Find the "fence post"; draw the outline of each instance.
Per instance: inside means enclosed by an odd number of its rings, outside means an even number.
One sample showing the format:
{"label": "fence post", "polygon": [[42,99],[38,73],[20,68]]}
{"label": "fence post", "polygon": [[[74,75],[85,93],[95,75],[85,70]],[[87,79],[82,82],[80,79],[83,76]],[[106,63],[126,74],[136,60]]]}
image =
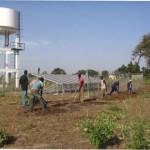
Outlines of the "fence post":
{"label": "fence post", "polygon": [[90,97],[89,88],[89,80],[88,69],[87,72],[87,86],[88,98]]}

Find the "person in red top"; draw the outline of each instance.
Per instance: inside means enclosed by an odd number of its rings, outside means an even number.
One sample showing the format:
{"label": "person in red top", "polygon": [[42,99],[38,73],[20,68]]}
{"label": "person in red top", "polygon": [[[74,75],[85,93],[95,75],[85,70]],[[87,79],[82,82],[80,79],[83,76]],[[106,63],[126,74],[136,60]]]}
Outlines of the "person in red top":
{"label": "person in red top", "polygon": [[79,96],[79,100],[82,102],[84,102],[84,80],[80,73],[78,75],[78,81],[79,89],[78,87]]}

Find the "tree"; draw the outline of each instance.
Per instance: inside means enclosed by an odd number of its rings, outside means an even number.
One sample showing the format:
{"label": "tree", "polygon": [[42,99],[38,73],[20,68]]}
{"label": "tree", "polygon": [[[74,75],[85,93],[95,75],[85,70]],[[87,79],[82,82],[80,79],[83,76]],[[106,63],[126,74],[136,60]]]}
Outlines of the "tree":
{"label": "tree", "polygon": [[79,74],[78,73],[85,75],[88,71],[88,75],[93,77],[94,76],[98,76],[99,74],[99,72],[95,70],[91,69],[87,69],[89,70],[80,70],[75,74]]}
{"label": "tree", "polygon": [[74,74],[77,74],[79,73],[85,75],[87,71],[85,70],[80,70],[76,73]]}
{"label": "tree", "polygon": [[99,72],[91,69],[88,70],[88,75],[93,77],[94,76],[98,76],[99,74]]}
{"label": "tree", "polygon": [[144,57],[146,61],[147,67],[150,67],[150,33],[146,34],[145,34],[142,39],[133,51],[132,56],[133,54],[133,59],[137,58],[138,56],[138,64],[139,62],[141,57]]}
{"label": "tree", "polygon": [[127,69],[128,70],[126,66],[124,64],[115,71],[118,72],[122,74],[123,74],[127,73]]}
{"label": "tree", "polygon": [[127,71],[128,73],[132,73],[133,71],[133,64],[131,60],[130,62],[127,66]]}
{"label": "tree", "polygon": [[133,65],[132,72],[133,73],[140,73],[140,67],[138,63],[136,63]]}
{"label": "tree", "polygon": [[108,78],[109,74],[109,71],[105,70],[102,71],[102,76],[106,78]]}
{"label": "tree", "polygon": [[127,65],[128,66],[123,65],[116,70],[115,73],[118,74],[119,73],[120,74],[133,73],[140,73],[140,67],[138,63],[137,62],[133,64],[132,61]]}
{"label": "tree", "polygon": [[53,74],[66,74],[65,70],[64,70],[60,68],[56,68],[50,73]]}

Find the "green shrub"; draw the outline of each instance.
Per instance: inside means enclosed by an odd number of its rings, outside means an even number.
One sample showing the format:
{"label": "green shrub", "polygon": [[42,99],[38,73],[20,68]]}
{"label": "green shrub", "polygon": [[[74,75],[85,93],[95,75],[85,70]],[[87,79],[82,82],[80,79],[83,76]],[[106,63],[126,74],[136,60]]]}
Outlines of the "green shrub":
{"label": "green shrub", "polygon": [[1,130],[0,133],[0,147],[1,147],[8,143],[8,137],[5,132]]}
{"label": "green shrub", "polygon": [[82,120],[81,127],[85,134],[89,139],[92,144],[96,145],[97,148],[102,148],[106,147],[108,142],[113,136],[114,123],[112,122],[114,122],[114,118],[110,113],[106,112],[103,112],[99,114],[95,119],[96,120],[91,120],[88,118],[83,121]]}
{"label": "green shrub", "polygon": [[125,126],[124,133],[127,139],[127,141],[128,145],[127,143],[128,148],[137,149],[149,149],[150,147],[150,143],[146,137],[145,134],[146,136],[146,130],[145,126],[146,127],[144,123],[141,119],[137,118],[139,119],[134,120],[130,122]]}

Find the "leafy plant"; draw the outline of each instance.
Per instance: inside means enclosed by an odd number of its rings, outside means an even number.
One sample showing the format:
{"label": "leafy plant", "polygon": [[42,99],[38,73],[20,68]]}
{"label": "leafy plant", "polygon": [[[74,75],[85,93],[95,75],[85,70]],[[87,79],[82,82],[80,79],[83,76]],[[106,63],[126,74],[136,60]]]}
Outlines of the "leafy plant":
{"label": "leafy plant", "polygon": [[94,119],[96,120],[92,120],[88,118],[83,121],[82,120],[81,127],[83,130],[86,136],[88,137],[92,144],[96,145],[97,148],[102,148],[106,147],[106,146],[108,142],[113,136],[114,122],[114,118],[110,113],[106,112],[101,112],[103,113],[98,114],[96,118]]}
{"label": "leafy plant", "polygon": [[0,133],[0,147],[5,146],[3,145],[7,144],[8,140],[8,137],[5,132],[1,130]]}
{"label": "leafy plant", "polygon": [[125,124],[124,133],[126,137],[127,141],[128,145],[127,143],[128,148],[137,149],[149,149],[150,147],[150,143],[146,137],[145,134],[146,136],[146,128],[145,128],[146,126],[144,125],[144,121],[142,121],[142,120],[138,118],[139,119],[134,120],[130,122],[126,125]]}

